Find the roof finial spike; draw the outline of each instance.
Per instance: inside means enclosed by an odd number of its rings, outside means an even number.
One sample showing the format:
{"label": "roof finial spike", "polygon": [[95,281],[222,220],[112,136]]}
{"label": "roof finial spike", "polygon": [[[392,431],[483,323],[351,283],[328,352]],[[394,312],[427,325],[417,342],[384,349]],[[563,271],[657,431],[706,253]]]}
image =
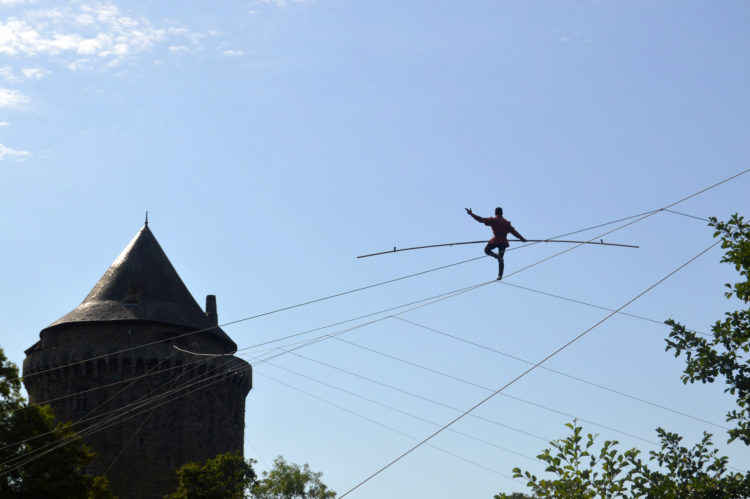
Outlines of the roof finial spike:
{"label": "roof finial spike", "polygon": [[145,226],[148,226],[148,211],[146,211],[145,218]]}

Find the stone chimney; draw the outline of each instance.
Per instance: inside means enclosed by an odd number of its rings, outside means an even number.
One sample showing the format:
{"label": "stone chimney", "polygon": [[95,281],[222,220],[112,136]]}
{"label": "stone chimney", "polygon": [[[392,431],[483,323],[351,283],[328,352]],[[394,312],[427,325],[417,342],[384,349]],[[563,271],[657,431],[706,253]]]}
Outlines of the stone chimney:
{"label": "stone chimney", "polygon": [[206,295],[206,315],[211,321],[213,325],[218,325],[218,318],[216,296],[214,295]]}

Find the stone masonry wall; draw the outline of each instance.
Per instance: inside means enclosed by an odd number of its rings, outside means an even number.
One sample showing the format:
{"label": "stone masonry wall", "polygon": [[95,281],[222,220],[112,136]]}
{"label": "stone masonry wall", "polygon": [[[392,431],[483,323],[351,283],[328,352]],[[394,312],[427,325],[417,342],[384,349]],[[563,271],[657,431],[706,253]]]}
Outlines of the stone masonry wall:
{"label": "stone masonry wall", "polygon": [[[67,324],[43,333],[41,348],[30,352],[24,362],[24,381],[32,404],[49,401],[59,421],[73,421],[77,430],[98,455],[88,471],[93,475],[106,475],[111,482],[113,492],[121,498],[161,498],[176,488],[175,470],[188,461],[202,461],[228,451],[243,451],[245,398],[252,385],[252,370],[248,363],[234,356],[200,357],[184,353],[172,348],[171,343],[192,351],[221,353],[221,344],[211,335],[200,333],[169,341],[186,330],[154,323]],[[155,341],[159,343],[31,376],[36,372]]]}

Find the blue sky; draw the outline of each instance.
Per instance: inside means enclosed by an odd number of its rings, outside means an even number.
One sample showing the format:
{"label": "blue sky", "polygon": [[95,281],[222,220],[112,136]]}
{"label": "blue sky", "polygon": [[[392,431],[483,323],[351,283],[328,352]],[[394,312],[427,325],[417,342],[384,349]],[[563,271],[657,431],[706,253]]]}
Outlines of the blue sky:
{"label": "blue sky", "polygon": [[[744,2],[514,2],[262,1],[170,3],[0,0],[0,211],[4,218],[0,298],[0,346],[18,364],[40,330],[77,306],[150,213],[150,227],[198,302],[214,292],[223,322],[481,255],[481,245],[444,248],[357,260],[354,256],[393,247],[490,238],[488,230],[465,215],[466,206],[487,217],[498,205],[526,238],[545,238],[664,206],[749,167],[750,7]],[[421,439],[436,427],[318,382],[323,382],[444,425],[455,412],[290,354],[256,366],[254,388],[247,399],[246,456],[270,463],[277,454],[325,472],[324,481],[341,494],[412,445],[413,440],[344,411],[349,410]],[[510,476],[514,465],[540,471],[538,464],[491,445],[534,457],[544,446],[544,439],[562,437],[569,417],[498,395],[476,413],[531,435],[468,417],[454,427],[483,441],[448,432],[430,442],[466,460],[424,446],[358,490],[352,497],[487,497],[524,486],[465,460]],[[299,350],[300,354],[466,410],[487,394],[475,385],[500,387],[525,369],[523,364],[391,318],[342,335],[345,339],[475,383],[471,386],[333,339]],[[508,278],[509,283],[616,308],[712,243],[711,232],[702,221],[662,212],[605,237],[608,241],[638,244],[640,249],[582,247]],[[719,386],[685,386],[680,382],[681,363],[663,350],[666,327],[629,317],[614,317],[550,361],[548,366],[719,424],[732,403]],[[606,312],[495,283],[403,316],[403,318],[536,362],[602,318]],[[584,429],[648,452],[654,439],[657,425],[681,433],[692,443],[708,428],[737,467],[749,461],[750,453],[740,444],[725,445],[723,430],[543,371],[535,371],[508,389],[507,394],[624,432],[586,424]],[[495,262],[484,259],[333,300],[225,328],[243,347],[493,279]],[[735,304],[723,298],[722,285],[735,277],[716,248],[629,307],[629,312],[658,320],[674,317],[703,332]],[[750,214],[750,173],[674,207],[697,217]],[[565,248],[548,243],[507,253],[507,274]],[[581,235],[596,237],[611,227]]]}

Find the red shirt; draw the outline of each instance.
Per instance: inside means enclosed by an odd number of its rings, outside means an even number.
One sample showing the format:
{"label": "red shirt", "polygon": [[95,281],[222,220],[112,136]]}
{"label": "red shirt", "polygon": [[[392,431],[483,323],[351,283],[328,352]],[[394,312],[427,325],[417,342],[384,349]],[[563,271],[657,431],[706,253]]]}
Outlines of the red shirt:
{"label": "red shirt", "polygon": [[480,217],[472,213],[472,217],[478,221],[492,228],[494,236],[489,242],[491,244],[495,244],[508,247],[509,243],[507,239],[507,234],[510,233],[522,240],[522,237],[515,229],[508,220],[505,219],[501,216],[497,216],[488,218]]}

